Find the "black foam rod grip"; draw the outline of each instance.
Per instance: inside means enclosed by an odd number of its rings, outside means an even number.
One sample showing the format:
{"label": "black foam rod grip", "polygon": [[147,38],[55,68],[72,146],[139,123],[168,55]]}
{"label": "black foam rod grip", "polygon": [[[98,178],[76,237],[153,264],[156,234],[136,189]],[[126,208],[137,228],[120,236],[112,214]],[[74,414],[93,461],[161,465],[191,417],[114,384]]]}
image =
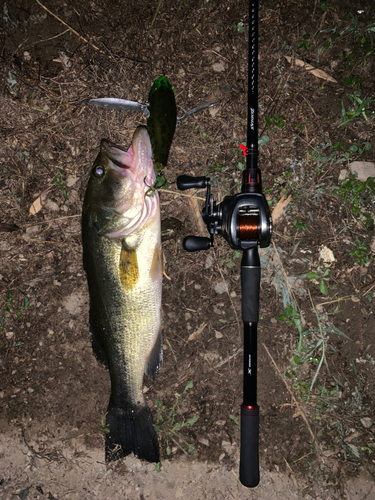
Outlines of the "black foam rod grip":
{"label": "black foam rod grip", "polygon": [[251,408],[247,408],[241,405],[241,437],[240,460],[240,482],[247,487],[256,487],[259,483],[260,478],[259,473],[259,407]]}
{"label": "black foam rod grip", "polygon": [[206,184],[207,178],[203,176],[199,177],[188,176],[186,175],[182,175],[177,177],[177,186],[179,190],[185,190],[189,189],[194,188],[198,189],[207,187],[206,186]]}
{"label": "black foam rod grip", "polygon": [[206,237],[201,237],[189,236],[184,238],[183,243],[183,247],[186,251],[191,252],[193,252],[203,250],[208,250],[211,246],[211,241],[210,239]]}
{"label": "black foam rod grip", "polygon": [[260,285],[261,267],[245,267],[241,266],[241,275],[242,297],[242,321],[245,323],[258,323],[259,319],[259,295]]}

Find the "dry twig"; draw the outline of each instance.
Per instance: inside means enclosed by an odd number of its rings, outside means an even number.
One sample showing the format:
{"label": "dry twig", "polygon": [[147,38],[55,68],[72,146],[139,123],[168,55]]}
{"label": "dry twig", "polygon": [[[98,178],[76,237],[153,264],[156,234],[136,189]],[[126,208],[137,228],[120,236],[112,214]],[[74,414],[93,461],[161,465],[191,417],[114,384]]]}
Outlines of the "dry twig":
{"label": "dry twig", "polygon": [[42,7],[42,8],[56,19],[62,24],[68,28],[68,29],[83,41],[93,47],[95,50],[100,51],[100,49],[78,33],[78,32],[66,23],[60,18],[46,7],[38,0],[35,1]]}

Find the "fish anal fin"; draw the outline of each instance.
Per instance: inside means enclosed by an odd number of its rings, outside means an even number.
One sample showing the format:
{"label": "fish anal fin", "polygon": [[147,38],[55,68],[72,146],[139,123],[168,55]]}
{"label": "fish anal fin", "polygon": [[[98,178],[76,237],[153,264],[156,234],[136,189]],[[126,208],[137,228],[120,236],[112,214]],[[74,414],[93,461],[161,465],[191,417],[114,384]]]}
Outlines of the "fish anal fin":
{"label": "fish anal fin", "polygon": [[147,377],[155,378],[160,369],[162,365],[163,359],[163,346],[161,330],[160,330],[155,343],[151,351],[148,359],[146,362],[144,372]]}

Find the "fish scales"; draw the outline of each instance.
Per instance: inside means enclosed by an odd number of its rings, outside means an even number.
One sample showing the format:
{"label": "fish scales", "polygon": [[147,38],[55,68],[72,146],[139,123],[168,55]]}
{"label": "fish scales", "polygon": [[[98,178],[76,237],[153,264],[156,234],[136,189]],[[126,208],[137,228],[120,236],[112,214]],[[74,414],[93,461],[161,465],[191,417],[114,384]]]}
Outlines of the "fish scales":
{"label": "fish scales", "polygon": [[107,411],[106,460],[119,458],[133,451],[137,457],[153,461],[159,461],[159,449],[150,411],[143,397],[143,375],[155,376],[162,362],[161,313],[162,249],[161,251],[160,209],[157,191],[146,197],[146,192],[155,179],[150,140],[146,129],[140,126],[134,134],[132,145],[127,152],[107,141],[102,141],[101,152],[95,161],[85,197],[82,221],[82,231],[84,254],[84,265],[87,276],[90,296],[90,327],[92,334],[93,348],[99,360],[105,362],[109,369],[111,381],[111,395]]}

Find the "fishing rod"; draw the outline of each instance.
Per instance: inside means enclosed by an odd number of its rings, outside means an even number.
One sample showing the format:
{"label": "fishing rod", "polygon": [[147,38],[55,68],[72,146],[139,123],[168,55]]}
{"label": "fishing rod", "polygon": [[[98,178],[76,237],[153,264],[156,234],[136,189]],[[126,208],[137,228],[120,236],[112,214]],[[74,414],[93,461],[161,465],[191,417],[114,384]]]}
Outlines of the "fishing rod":
{"label": "fishing rod", "polygon": [[225,197],[221,203],[216,204],[210,190],[210,179],[206,177],[193,177],[184,175],[177,177],[177,187],[181,190],[193,188],[206,188],[206,202],[201,214],[210,234],[210,238],[205,237],[187,236],[183,242],[184,249],[190,252],[209,249],[214,243],[214,235],[222,235],[233,249],[242,250],[241,271],[242,305],[242,318],[244,331],[243,386],[243,402],[241,406],[241,438],[239,479],[245,487],[256,487],[259,482],[259,408],[257,404],[257,326],[259,319],[259,297],[261,269],[258,247],[264,248],[269,246],[272,232],[272,219],[267,201],[262,192],[261,172],[258,166],[258,0],[249,0],[249,55],[247,141],[246,146],[240,145],[246,158],[246,168],[243,172],[241,193]]}

